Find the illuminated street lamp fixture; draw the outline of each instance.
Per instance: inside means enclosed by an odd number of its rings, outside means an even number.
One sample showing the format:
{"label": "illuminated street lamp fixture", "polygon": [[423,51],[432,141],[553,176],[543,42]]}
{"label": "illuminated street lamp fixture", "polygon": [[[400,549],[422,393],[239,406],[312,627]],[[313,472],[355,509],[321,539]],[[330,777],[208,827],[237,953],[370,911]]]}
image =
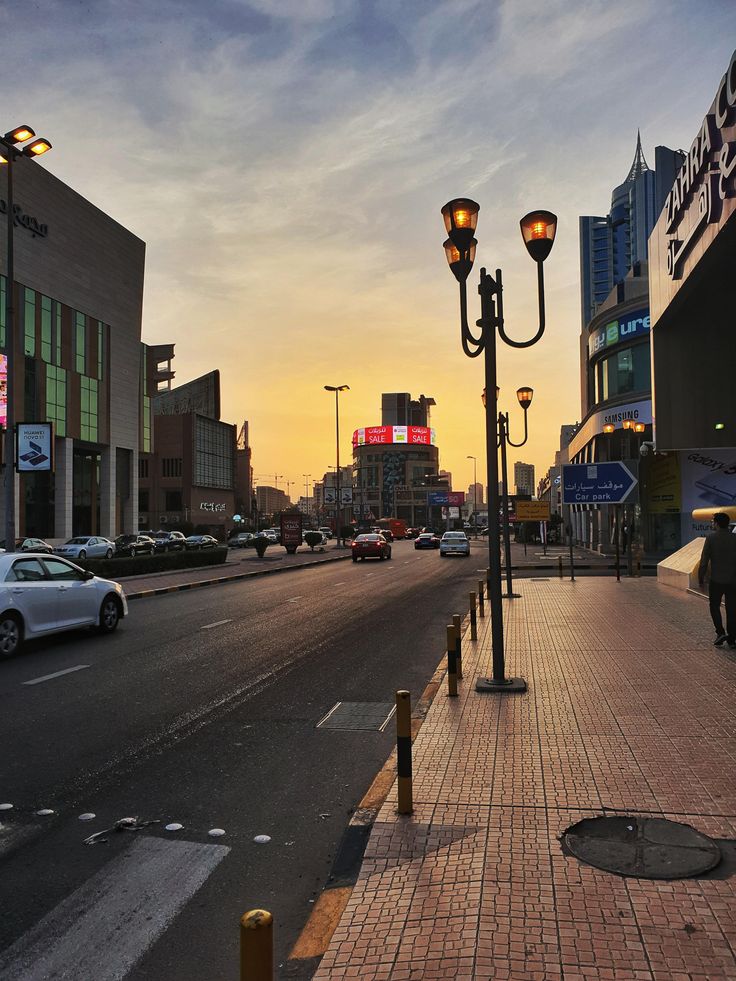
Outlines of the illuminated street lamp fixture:
{"label": "illuminated street lamp fixture", "polygon": [[336,535],[336,548],[342,548],[341,544],[342,540],[340,535],[341,529],[341,501],[340,478],[339,443],[339,393],[350,389],[349,385],[344,384],[337,386],[323,385],[326,391],[335,393],[336,433],[336,503],[335,507],[336,525],[335,533]]}
{"label": "illuminated street lamp fixture", "polygon": [[609,435],[615,432],[615,425],[609,423],[603,426],[603,433]]}
{"label": "illuminated street lamp fixture", "polygon": [[[527,348],[538,342],[544,333],[545,323],[543,264],[553,245],[557,227],[557,217],[549,211],[533,211],[523,217],[520,223],[522,237],[527,250],[537,266],[539,309],[539,326],[533,337],[523,341],[513,339],[505,332],[501,269],[496,270],[495,278],[481,268],[478,290],[481,298],[481,318],[475,322],[481,333],[474,335],[468,324],[466,282],[474,263],[479,205],[468,198],[458,198],[447,203],[441,210],[447,235],[444,248],[448,264],[460,287],[461,342],[464,353],[471,359],[485,353],[485,391],[493,391],[496,387],[496,331],[505,343],[515,348]],[[507,679],[505,675],[502,609],[498,481],[498,458],[499,434],[496,406],[485,403],[489,526],[489,566],[488,587],[492,624],[493,678],[478,678],[475,690],[498,693],[527,690],[524,679]]]}
{"label": "illuminated street lamp fixture", "polygon": [[643,423],[636,423],[634,426],[634,430],[637,434],[644,433],[647,426]]}
{"label": "illuminated street lamp fixture", "polygon": [[5,457],[8,467],[5,480],[5,536],[6,550],[12,553],[16,539],[15,484],[13,472],[15,448],[14,443],[15,415],[15,323],[14,294],[14,244],[13,237],[15,210],[13,190],[14,164],[20,157],[37,158],[51,149],[51,143],[43,138],[35,138],[36,134],[30,126],[22,125],[7,132],[0,139],[0,165],[5,165],[7,180],[6,207],[7,237],[6,306],[5,312],[7,372],[6,395],[7,399]]}

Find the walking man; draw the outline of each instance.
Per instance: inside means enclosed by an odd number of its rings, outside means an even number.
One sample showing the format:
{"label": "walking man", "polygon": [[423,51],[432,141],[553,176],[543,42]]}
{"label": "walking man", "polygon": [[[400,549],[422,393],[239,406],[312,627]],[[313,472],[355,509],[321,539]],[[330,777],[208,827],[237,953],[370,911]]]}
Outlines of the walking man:
{"label": "walking man", "polygon": [[[709,601],[710,612],[716,632],[715,646],[720,647],[727,641],[732,648],[736,648],[736,535],[729,532],[729,516],[724,513],[717,513],[713,515],[714,531],[707,535],[702,552],[698,575],[699,582],[702,587],[710,563]],[[726,612],[726,631],[724,627],[721,612],[721,601],[725,598]]]}

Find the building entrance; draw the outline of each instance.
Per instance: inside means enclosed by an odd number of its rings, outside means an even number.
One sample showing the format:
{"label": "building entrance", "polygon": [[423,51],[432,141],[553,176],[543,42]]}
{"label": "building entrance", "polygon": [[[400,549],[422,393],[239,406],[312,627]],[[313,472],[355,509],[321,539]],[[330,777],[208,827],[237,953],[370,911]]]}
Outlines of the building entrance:
{"label": "building entrance", "polygon": [[100,500],[99,496],[100,474],[100,454],[96,451],[75,449],[73,455],[73,509],[72,522],[74,535],[99,535],[100,519]]}

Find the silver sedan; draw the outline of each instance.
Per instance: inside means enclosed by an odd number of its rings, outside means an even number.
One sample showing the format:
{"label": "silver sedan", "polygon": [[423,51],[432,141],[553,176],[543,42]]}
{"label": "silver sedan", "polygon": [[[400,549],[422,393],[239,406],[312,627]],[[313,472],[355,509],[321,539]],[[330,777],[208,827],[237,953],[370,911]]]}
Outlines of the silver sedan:
{"label": "silver sedan", "polygon": [[10,657],[18,651],[24,640],[83,627],[96,627],[103,633],[112,633],[128,610],[123,588],[118,583],[100,578],[57,556],[13,553],[0,555],[0,657]]}
{"label": "silver sedan", "polygon": [[112,558],[115,553],[115,546],[113,542],[106,538],[98,536],[78,536],[69,540],[63,545],[55,547],[54,553],[70,559],[77,559],[82,561],[88,558]]}

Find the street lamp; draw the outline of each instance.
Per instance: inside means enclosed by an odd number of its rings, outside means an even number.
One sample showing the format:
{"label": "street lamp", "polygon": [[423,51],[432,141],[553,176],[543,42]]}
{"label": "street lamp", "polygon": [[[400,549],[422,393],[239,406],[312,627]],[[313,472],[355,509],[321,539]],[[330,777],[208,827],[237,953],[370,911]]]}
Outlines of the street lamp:
{"label": "street lamp", "polygon": [[306,508],[307,522],[309,527],[311,527],[310,502],[309,485],[309,481],[312,476],[310,472],[309,474],[303,474],[305,481],[305,488]]}
{"label": "street lamp", "polygon": [[[527,412],[531,404],[533,396],[533,389],[525,386],[517,390],[517,398],[523,411],[524,421],[524,438],[519,444],[512,441],[509,434],[509,413],[498,412],[498,445],[501,449],[502,473],[502,501],[506,582],[507,590],[504,598],[515,598],[519,595],[513,593],[511,562],[510,526],[508,502],[507,444],[520,449],[528,440],[528,429]],[[499,390],[497,387],[497,398]]]}
{"label": "street lamp", "polygon": [[[11,552],[15,551],[16,525],[14,483],[15,448],[14,443],[15,415],[15,331],[14,286],[14,248],[13,233],[15,221],[15,210],[13,194],[13,175],[15,161],[22,156],[32,159],[41,155],[51,149],[51,143],[43,138],[35,138],[35,133],[31,127],[24,125],[7,132],[0,140],[0,165],[7,166],[7,186],[6,215],[7,227],[6,342],[7,371],[6,394],[7,400],[5,458],[6,465],[4,502],[5,506],[5,541],[6,551]],[[19,149],[21,143],[27,144]]]}
{"label": "street lamp", "polygon": [[473,522],[475,533],[475,537],[477,540],[477,480],[476,471],[477,457],[472,455],[467,455],[466,459],[473,459],[474,463],[474,469],[473,471],[474,475],[473,486]]}
{"label": "street lamp", "polygon": [[[485,353],[485,388],[490,392],[496,388],[496,330],[505,343],[516,348],[530,347],[542,337],[545,327],[543,264],[553,245],[557,224],[557,217],[549,211],[533,211],[523,217],[520,224],[523,241],[531,257],[537,265],[539,312],[539,326],[535,335],[526,341],[516,341],[506,334],[504,325],[501,269],[497,269],[495,279],[482,268],[478,290],[481,298],[481,318],[475,322],[481,333],[476,337],[468,326],[466,281],[473,265],[477,243],[474,236],[480,206],[468,198],[453,199],[441,209],[448,237],[444,244],[447,261],[460,286],[461,340],[464,353],[471,359]],[[493,677],[477,679],[476,691],[501,692],[526,691],[526,683],[522,678],[510,679],[505,677],[504,646],[502,612],[498,480],[498,439],[496,406],[486,403],[486,448],[489,503],[489,596],[492,624]]]}
{"label": "street lamp", "polygon": [[324,390],[335,393],[336,431],[336,529],[337,548],[342,547],[340,534],[341,508],[340,475],[339,446],[339,393],[349,389],[349,385],[345,384],[337,386],[324,385]]}

